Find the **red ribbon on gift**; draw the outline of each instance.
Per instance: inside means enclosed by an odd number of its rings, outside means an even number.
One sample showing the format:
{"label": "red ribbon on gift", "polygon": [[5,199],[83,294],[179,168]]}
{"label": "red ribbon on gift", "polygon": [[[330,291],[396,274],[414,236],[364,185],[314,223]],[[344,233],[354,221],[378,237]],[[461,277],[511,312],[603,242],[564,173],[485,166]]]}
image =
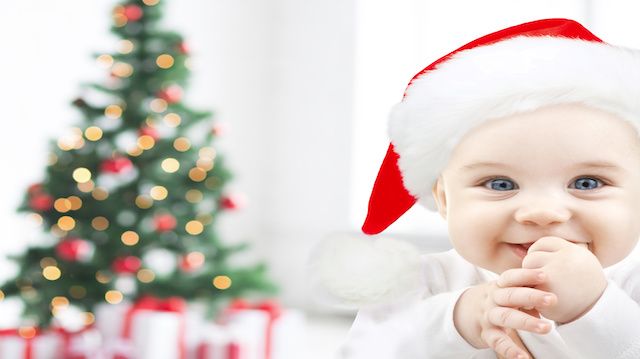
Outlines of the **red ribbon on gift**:
{"label": "red ribbon on gift", "polygon": [[[134,315],[138,312],[146,310],[155,311],[175,312],[181,314],[178,342],[179,348],[179,359],[186,359],[186,346],[185,339],[186,325],[184,315],[186,311],[186,303],[183,298],[177,297],[171,297],[164,299],[162,299],[150,296],[145,296],[137,300],[127,312],[125,316],[123,331],[123,337],[126,339],[131,339],[131,334]],[[116,359],[127,358],[117,354]]]}
{"label": "red ribbon on gift", "polygon": [[[226,355],[227,355],[225,359],[240,359],[241,348],[239,344],[234,342],[226,343],[226,351],[227,349]],[[212,349],[211,344],[202,343],[197,347],[196,358],[199,359],[209,359],[210,354],[208,353]]]}
{"label": "red ribbon on gift", "polygon": [[62,337],[63,347],[63,353],[62,357],[66,359],[86,359],[87,355],[80,353],[71,353],[71,342],[74,336],[81,334],[89,330],[94,329],[94,325],[88,325],[79,330],[75,331],[69,331],[64,328],[60,327],[53,327],[52,330],[57,333]]}
{"label": "red ribbon on gift", "polygon": [[11,328],[13,329],[0,329],[0,337],[15,336],[22,337],[25,341],[25,349],[23,359],[33,359],[33,340],[42,333],[36,328],[31,328],[33,331],[33,335],[27,335],[19,329]]}
{"label": "red ribbon on gift", "polygon": [[268,322],[266,330],[265,359],[271,359],[272,332],[276,319],[282,314],[282,310],[279,304],[272,300],[265,300],[255,304],[251,304],[247,301],[242,299],[234,299],[229,305],[227,311],[231,313],[238,311],[250,309],[253,310],[261,310],[268,314]]}

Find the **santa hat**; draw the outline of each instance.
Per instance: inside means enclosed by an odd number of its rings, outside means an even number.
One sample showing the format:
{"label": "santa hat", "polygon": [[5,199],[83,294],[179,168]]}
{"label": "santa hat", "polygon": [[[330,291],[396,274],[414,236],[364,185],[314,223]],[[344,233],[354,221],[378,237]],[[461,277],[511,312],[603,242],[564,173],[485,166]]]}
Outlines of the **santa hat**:
{"label": "santa hat", "polygon": [[[362,229],[365,234],[378,234],[394,222],[418,201],[431,210],[437,210],[430,190],[449,160],[451,152],[465,133],[487,120],[533,110],[544,106],[565,103],[580,103],[616,114],[640,129],[640,51],[606,44],[577,22],[566,19],[544,19],[507,28],[479,38],[442,57],[415,75],[408,85],[402,101],[393,108],[389,122],[390,145],[375,182],[370,199],[368,214]],[[335,239],[321,245],[313,260],[317,279],[332,298],[339,298],[342,302],[359,305],[391,299],[421,286],[416,252],[399,243],[395,248],[389,240],[377,245],[361,237],[345,244]],[[405,280],[375,280],[381,278],[401,278]]]}
{"label": "santa hat", "polygon": [[579,103],[614,113],[639,128],[640,118],[640,51],[606,44],[577,22],[565,19],[544,19],[515,26],[484,36],[467,44],[439,59],[415,75],[406,89],[403,100],[392,109],[389,121],[390,146],[381,167],[370,198],[368,214],[362,229],[367,235],[380,233],[395,221],[418,201],[431,211],[437,209],[432,196],[432,186],[449,159],[451,152],[464,134],[487,120],[533,110],[544,106],[565,103]]}

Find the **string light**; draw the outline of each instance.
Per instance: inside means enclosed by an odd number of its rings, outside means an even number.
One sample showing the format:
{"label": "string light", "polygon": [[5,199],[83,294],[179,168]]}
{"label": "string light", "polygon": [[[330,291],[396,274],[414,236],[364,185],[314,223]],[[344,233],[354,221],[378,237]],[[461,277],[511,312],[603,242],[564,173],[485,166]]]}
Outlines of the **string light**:
{"label": "string light", "polygon": [[98,217],[93,218],[91,224],[94,229],[99,231],[103,231],[109,228],[109,223],[108,219],[102,216],[98,216]]}
{"label": "string light", "polygon": [[72,207],[71,203],[68,199],[64,198],[58,198],[60,199],[56,199],[54,203],[54,207],[57,211],[61,213],[65,213],[69,211]]}
{"label": "string light", "polygon": [[171,55],[167,54],[160,54],[156,59],[156,63],[159,67],[163,69],[167,69],[172,67],[174,63],[174,59]]}
{"label": "string light", "polygon": [[135,202],[136,206],[137,206],[142,209],[146,209],[150,208],[153,204],[153,199],[150,197],[146,195],[140,195],[136,197]]}
{"label": "string light", "polygon": [[139,147],[136,146],[135,148],[130,148],[132,149],[127,150],[127,153],[131,156],[136,157],[142,154],[143,152],[143,150]]}
{"label": "string light", "polygon": [[61,272],[59,268],[55,266],[48,266],[43,269],[42,274],[44,278],[51,281],[55,281],[61,277]]}
{"label": "string light", "polygon": [[45,257],[40,260],[40,265],[42,269],[49,266],[55,266],[57,265],[57,261],[54,258],[50,257]]}
{"label": "string light", "polygon": [[123,54],[128,54],[132,52],[134,48],[134,45],[132,41],[126,39],[119,41],[119,49],[118,51]]}
{"label": "string light", "polygon": [[0,290],[0,301],[3,301],[5,299],[5,295],[3,291]]}
{"label": "string light", "polygon": [[77,186],[80,191],[85,193],[89,193],[90,192],[94,189],[95,185],[93,181],[91,180],[88,181],[84,183],[78,183]]}
{"label": "string light", "polygon": [[174,158],[168,158],[164,160],[163,160],[161,164],[161,167],[165,172],[170,173],[174,173],[179,170],[180,165],[179,161]]}
{"label": "string light", "polygon": [[166,101],[162,99],[156,98],[150,102],[150,108],[153,112],[160,113],[165,112],[168,106],[168,105]]}
{"label": "string light", "polygon": [[197,235],[203,232],[204,227],[202,223],[196,220],[191,220],[193,221],[189,221],[185,226],[185,230],[190,234],[193,235]]}
{"label": "string light", "polygon": [[75,210],[73,211],[80,209],[82,206],[82,201],[79,197],[75,196],[71,196],[66,199],[70,202],[71,206],[71,210]]}
{"label": "string light", "polygon": [[96,275],[96,280],[100,283],[105,284],[109,283],[111,280],[111,276],[101,271],[97,271],[95,277]]}
{"label": "string light", "polygon": [[132,231],[125,231],[121,236],[121,240],[125,245],[130,246],[136,245],[139,241],[139,236],[136,232]]}
{"label": "string light", "polygon": [[103,130],[96,126],[90,126],[92,127],[88,127],[85,131],[84,134],[87,139],[91,141],[97,141],[101,139],[103,135]]}
{"label": "string light", "polygon": [[180,138],[175,139],[173,145],[176,150],[180,152],[185,152],[189,150],[191,146],[190,142],[187,138],[183,137],[178,137]]}
{"label": "string light", "polygon": [[117,27],[122,27],[126,25],[128,21],[128,20],[124,13],[124,7],[120,5],[119,5],[114,8],[113,18],[114,24]]}
{"label": "string light", "polygon": [[155,278],[155,274],[152,270],[148,269],[140,269],[142,270],[138,271],[137,276],[138,280],[143,283],[148,283],[152,282]]}
{"label": "string light", "polygon": [[150,196],[155,200],[163,200],[167,198],[168,194],[168,192],[166,188],[162,186],[155,186],[151,188],[150,192]]}
{"label": "string light", "polygon": [[110,290],[105,293],[105,300],[110,304],[116,304],[120,303],[123,299],[123,294],[120,292],[116,290]]}
{"label": "string light", "polygon": [[104,68],[108,68],[112,66],[114,61],[112,56],[107,54],[103,54],[103,55],[98,56],[96,60],[99,65]]}
{"label": "string light", "polygon": [[197,167],[193,168],[189,171],[189,178],[195,182],[202,182],[206,177],[206,173],[203,169]]}
{"label": "string light", "polygon": [[22,338],[27,339],[31,339],[35,337],[36,335],[36,330],[34,327],[28,326],[26,327],[21,327],[18,329],[18,333]]}
{"label": "string light", "polygon": [[204,171],[209,171],[214,168],[214,163],[212,159],[208,158],[201,158],[197,160],[196,165],[197,167],[202,169]]}
{"label": "string light", "polygon": [[56,164],[58,161],[58,156],[56,154],[52,153],[51,152],[48,156],[48,159],[47,164],[51,166]]}
{"label": "string light", "polygon": [[163,122],[164,120],[165,124],[171,127],[176,127],[180,125],[181,123],[181,118],[178,114],[174,113],[169,113],[163,117]]}
{"label": "string light", "polygon": [[93,198],[99,201],[101,201],[107,199],[109,195],[108,191],[105,189],[100,187],[96,187],[91,193]]}
{"label": "string light", "polygon": [[85,297],[87,292],[85,288],[82,286],[78,285],[74,285],[70,287],[69,292],[70,296],[76,299],[81,299]]}
{"label": "string light", "polygon": [[143,3],[148,6],[154,6],[159,3],[159,0],[143,0]]}
{"label": "string light", "polygon": [[217,153],[215,149],[211,147],[204,147],[199,150],[199,156],[203,158],[215,159]]}
{"label": "string light", "polygon": [[93,313],[89,312],[84,312],[85,320],[85,325],[88,326],[92,325],[95,321],[95,316]]}
{"label": "string light", "polygon": [[119,105],[110,105],[106,107],[104,112],[106,117],[112,119],[117,119],[121,117],[123,110]]}
{"label": "string light", "polygon": [[75,228],[76,223],[74,219],[72,217],[68,216],[63,216],[58,219],[57,223],[58,227],[64,231],[69,231]]}
{"label": "string light", "polygon": [[62,296],[57,296],[51,299],[51,306],[55,308],[55,307],[60,308],[68,307],[70,303],[68,299],[66,297]]}
{"label": "string light", "polygon": [[152,136],[147,135],[143,135],[138,138],[137,143],[138,147],[144,150],[148,150],[154,147],[155,143],[155,141]]}
{"label": "string light", "polygon": [[213,282],[213,286],[218,289],[223,290],[227,289],[231,286],[232,282],[230,278],[227,276],[221,275],[215,277],[212,282]]}
{"label": "string light", "polygon": [[72,176],[76,182],[80,183],[84,183],[89,181],[90,180],[92,175],[90,171],[87,168],[81,167],[74,170]]}
{"label": "string light", "polygon": [[185,195],[185,197],[187,201],[194,204],[199,202],[202,201],[203,197],[203,193],[201,191],[194,189],[190,189]]}
{"label": "string light", "polygon": [[127,63],[121,62],[116,62],[112,67],[112,72],[115,76],[119,77],[124,78],[130,77],[133,73],[134,71],[133,66]]}

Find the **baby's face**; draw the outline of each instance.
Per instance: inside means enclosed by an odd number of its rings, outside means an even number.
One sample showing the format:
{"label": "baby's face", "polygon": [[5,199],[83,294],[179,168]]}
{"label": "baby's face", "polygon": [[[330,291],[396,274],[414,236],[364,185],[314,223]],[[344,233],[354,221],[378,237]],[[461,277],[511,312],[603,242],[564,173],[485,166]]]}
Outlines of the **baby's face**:
{"label": "baby's face", "polygon": [[587,245],[604,267],[617,263],[629,254],[640,236],[640,141],[634,127],[614,115],[579,105],[560,105],[547,107],[531,112],[488,121],[466,134],[454,150],[448,164],[434,189],[434,194],[441,213],[447,221],[451,241],[458,252],[470,262],[496,273],[501,273],[507,269],[519,267],[529,245],[544,236],[557,236],[573,242]]}

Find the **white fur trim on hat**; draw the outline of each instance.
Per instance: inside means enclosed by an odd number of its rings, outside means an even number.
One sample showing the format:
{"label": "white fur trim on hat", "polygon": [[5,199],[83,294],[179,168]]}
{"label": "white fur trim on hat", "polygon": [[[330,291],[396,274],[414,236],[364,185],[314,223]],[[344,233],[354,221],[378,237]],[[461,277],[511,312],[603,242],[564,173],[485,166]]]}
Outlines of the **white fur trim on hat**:
{"label": "white fur trim on hat", "polygon": [[319,242],[311,253],[308,271],[309,286],[314,291],[314,297],[319,302],[337,307],[350,308],[385,303],[401,299],[422,289],[423,276],[419,251],[411,244],[397,239],[373,238],[362,235],[352,235],[339,234],[329,236]]}
{"label": "white fur trim on hat", "polygon": [[580,103],[618,115],[640,130],[640,51],[596,42],[549,36],[532,37],[520,36],[492,44],[458,52],[431,71],[425,72],[410,85],[402,102],[393,107],[389,122],[389,135],[399,158],[398,164],[402,173],[405,188],[430,210],[437,210],[431,194],[431,188],[446,165],[454,148],[465,133],[487,120],[533,110],[549,105],[565,103]]}

